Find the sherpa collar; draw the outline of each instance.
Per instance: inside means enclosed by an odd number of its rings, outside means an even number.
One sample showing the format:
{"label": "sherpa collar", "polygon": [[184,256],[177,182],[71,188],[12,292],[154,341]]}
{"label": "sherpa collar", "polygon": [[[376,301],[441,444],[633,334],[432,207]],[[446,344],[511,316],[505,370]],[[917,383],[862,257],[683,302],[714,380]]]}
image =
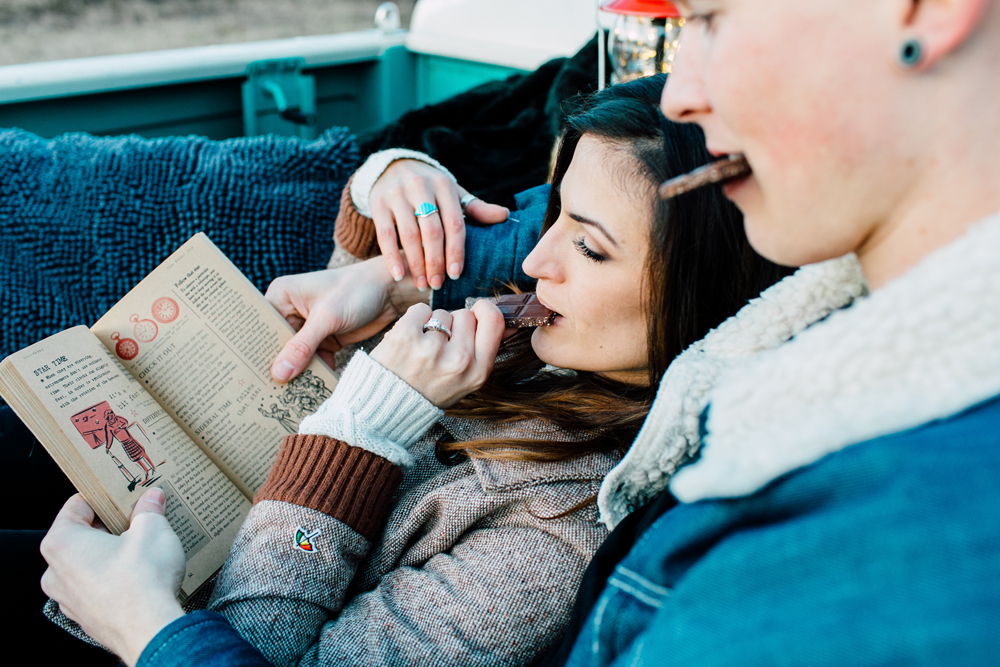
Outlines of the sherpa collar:
{"label": "sherpa collar", "polygon": [[714,497],[736,497],[754,493],[778,477],[850,445],[948,417],[1000,394],[1000,213],[977,224],[956,241],[930,255],[898,279],[807,330],[780,348],[763,354],[727,375],[714,393],[700,460],[678,472],[669,487],[685,503]]}
{"label": "sherpa collar", "polygon": [[678,467],[697,451],[699,444],[699,418],[708,403],[710,393],[722,373],[744,363],[755,354],[780,345],[810,325],[849,303],[865,291],[865,281],[854,254],[845,257],[805,267],[770,288],[674,360],[662,378],[655,402],[636,440],[623,460],[611,472],[602,484],[598,498],[602,522],[611,529],[630,512],[646,503],[663,490]]}

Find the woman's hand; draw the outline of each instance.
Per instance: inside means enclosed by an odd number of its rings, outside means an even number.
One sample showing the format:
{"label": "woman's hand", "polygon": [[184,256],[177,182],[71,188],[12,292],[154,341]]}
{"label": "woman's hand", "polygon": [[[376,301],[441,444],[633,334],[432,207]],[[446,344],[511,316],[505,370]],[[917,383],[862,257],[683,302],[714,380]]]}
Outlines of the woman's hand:
{"label": "woman's hand", "polygon": [[88,503],[78,493],[67,501],[41,544],[41,552],[49,566],[41,580],[42,590],[60,605],[62,612],[81,626],[89,635],[114,652],[128,665],[135,665],[146,645],[161,629],[184,614],[176,598],[185,570],[185,560],[181,543],[165,519],[165,496],[162,490],[155,488],[145,492],[133,509],[128,530],[120,536],[112,536],[96,517]]}
{"label": "woman's hand", "polygon": [[[422,290],[429,286],[437,290],[443,285],[445,270],[451,279],[458,279],[464,267],[465,221],[460,200],[469,193],[437,168],[420,161],[406,159],[393,162],[377,181],[371,191],[369,200],[379,246],[389,271],[396,280],[402,280],[405,262],[398,249],[401,245],[417,288]],[[504,222],[510,213],[506,208],[475,199],[466,206],[464,213],[482,225]],[[413,211],[423,203],[435,204],[440,212],[418,219]]]}
{"label": "woman's hand", "polygon": [[[422,304],[412,306],[371,353],[370,357],[403,380],[439,408],[447,408],[481,387],[492,370],[502,336],[505,330],[503,316],[495,304],[481,299],[471,310],[459,310],[452,313],[442,310],[432,312],[429,306]],[[450,340],[446,333],[434,330],[423,331],[423,327],[433,316],[452,332]]]}
{"label": "woman's hand", "polygon": [[271,373],[276,382],[286,382],[302,372],[317,351],[330,366],[334,366],[334,353],[351,343],[366,339],[386,327],[411,305],[427,299],[409,281],[396,283],[388,272],[382,259],[376,257],[360,263],[336,269],[282,277],[271,282],[265,297],[298,332],[284,347],[272,364]]}

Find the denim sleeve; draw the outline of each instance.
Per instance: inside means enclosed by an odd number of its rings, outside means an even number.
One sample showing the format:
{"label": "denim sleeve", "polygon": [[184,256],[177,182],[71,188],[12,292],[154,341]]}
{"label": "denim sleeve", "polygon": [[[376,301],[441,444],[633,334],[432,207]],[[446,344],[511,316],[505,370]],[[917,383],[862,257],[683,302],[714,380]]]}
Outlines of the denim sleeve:
{"label": "denim sleeve", "polygon": [[520,193],[515,197],[518,207],[504,223],[487,226],[469,224],[466,228],[465,267],[461,276],[456,280],[446,279],[441,289],[432,294],[432,308],[437,309],[453,310],[465,308],[465,298],[490,296],[505,283],[512,282],[528,290],[533,289],[535,280],[526,275],[520,267],[524,260],[537,243],[549,197],[550,185],[542,185]]}
{"label": "denim sleeve", "polygon": [[159,632],[144,649],[137,663],[137,667],[189,667],[193,665],[211,665],[215,667],[271,667],[269,663],[260,652],[243,639],[221,615],[207,611],[197,611],[178,619]]}
{"label": "denim sleeve", "polygon": [[841,666],[846,665],[996,665],[1000,649],[1000,587],[997,583],[1000,523],[1000,398],[960,416],[849,447],[781,477],[751,496],[682,504],[658,518],[615,569],[575,643],[568,665],[575,667],[630,667],[668,664],[689,667],[767,667],[773,665]]}

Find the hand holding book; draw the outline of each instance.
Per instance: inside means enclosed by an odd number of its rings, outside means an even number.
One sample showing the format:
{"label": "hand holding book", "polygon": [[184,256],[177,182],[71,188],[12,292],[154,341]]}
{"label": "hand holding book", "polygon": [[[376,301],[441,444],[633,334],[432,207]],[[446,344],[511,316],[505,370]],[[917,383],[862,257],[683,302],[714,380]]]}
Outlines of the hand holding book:
{"label": "hand holding book", "polygon": [[161,489],[149,489],[138,501],[132,511],[129,529],[118,536],[112,535],[99,522],[89,504],[78,494],[70,498],[59,513],[41,545],[41,551],[49,565],[41,581],[44,592],[59,603],[63,613],[76,622],[93,638],[118,655],[129,666],[135,665],[145,646],[162,628],[184,614],[177,597],[185,571],[185,555],[180,541],[165,518],[165,495]]}

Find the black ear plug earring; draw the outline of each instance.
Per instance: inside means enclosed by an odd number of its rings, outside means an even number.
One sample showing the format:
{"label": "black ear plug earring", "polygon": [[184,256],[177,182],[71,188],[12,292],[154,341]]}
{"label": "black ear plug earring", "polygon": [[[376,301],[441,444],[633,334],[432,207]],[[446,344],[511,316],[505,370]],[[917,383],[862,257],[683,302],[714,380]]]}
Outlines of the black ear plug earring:
{"label": "black ear plug earring", "polygon": [[900,52],[900,61],[903,66],[907,68],[914,68],[921,62],[923,54],[922,46],[919,40],[915,39],[910,39],[905,42]]}

